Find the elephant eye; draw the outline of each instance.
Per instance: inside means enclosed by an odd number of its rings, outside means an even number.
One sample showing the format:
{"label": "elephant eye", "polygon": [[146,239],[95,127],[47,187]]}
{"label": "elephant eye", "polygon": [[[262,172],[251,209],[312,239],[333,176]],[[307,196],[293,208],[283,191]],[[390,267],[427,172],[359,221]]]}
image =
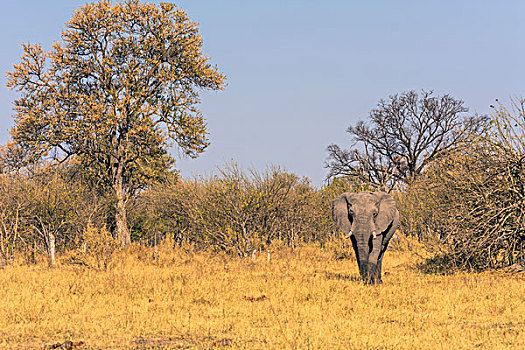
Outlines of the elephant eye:
{"label": "elephant eye", "polygon": [[378,215],[378,212],[374,212],[373,215],[375,219]]}

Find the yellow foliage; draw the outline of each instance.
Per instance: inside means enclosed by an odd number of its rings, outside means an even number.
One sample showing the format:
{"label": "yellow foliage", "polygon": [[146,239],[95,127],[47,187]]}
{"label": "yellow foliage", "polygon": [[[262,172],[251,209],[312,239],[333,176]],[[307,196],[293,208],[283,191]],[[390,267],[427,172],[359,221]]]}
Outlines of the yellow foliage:
{"label": "yellow foliage", "polygon": [[[42,159],[59,157],[59,163],[68,159],[78,162],[89,177],[106,186],[105,190],[114,196],[114,217],[117,235],[123,245],[128,245],[131,240],[126,221],[126,203],[137,190],[170,178],[174,160],[168,153],[172,141],[188,156],[195,157],[209,145],[206,121],[198,108],[201,89],[222,90],[225,85],[225,77],[202,51],[203,39],[198,33],[198,24],[190,20],[185,12],[172,4],[154,4],[131,0],[117,2],[102,0],[82,5],[66,24],[60,38],[48,52],[43,51],[41,44],[22,44],[23,53],[18,64],[8,74],[7,86],[21,94],[15,102],[14,125],[10,132],[14,142],[9,148],[10,158],[25,162],[14,162],[20,168]],[[20,158],[23,153],[33,156]]]}
{"label": "yellow foliage", "polygon": [[288,250],[273,251],[269,262],[266,252],[256,254],[253,259],[239,259],[220,254],[198,253],[176,249],[169,242],[158,247],[156,255],[151,248],[133,247],[126,253],[118,254],[111,269],[100,271],[79,266],[64,266],[53,270],[44,267],[8,266],[0,271],[0,348],[16,349],[41,348],[43,344],[82,340],[88,349],[119,348],[195,348],[304,349],[420,349],[525,348],[525,276],[488,272],[477,274],[460,273],[446,276],[421,274],[414,267],[419,260],[408,252],[388,252],[384,264],[384,285],[364,286],[359,279],[355,261],[350,259],[333,260],[330,253],[311,247],[297,248],[294,253]]}
{"label": "yellow foliage", "polygon": [[82,242],[79,242],[79,248],[67,254],[70,255],[64,260],[100,270],[106,270],[109,266],[114,254],[119,247],[118,242],[114,239],[109,231],[104,227],[98,229],[89,222],[87,227],[83,234]]}

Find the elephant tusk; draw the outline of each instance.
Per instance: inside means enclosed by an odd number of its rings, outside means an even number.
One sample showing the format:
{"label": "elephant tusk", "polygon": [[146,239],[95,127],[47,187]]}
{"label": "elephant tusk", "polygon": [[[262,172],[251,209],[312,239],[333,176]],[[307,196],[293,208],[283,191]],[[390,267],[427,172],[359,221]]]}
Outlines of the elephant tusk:
{"label": "elephant tusk", "polygon": [[372,231],[372,235],[375,240],[377,237],[377,232],[376,231]]}
{"label": "elephant tusk", "polygon": [[353,234],[353,233],[350,229],[349,233],[345,236],[345,240],[346,239],[350,238]]}

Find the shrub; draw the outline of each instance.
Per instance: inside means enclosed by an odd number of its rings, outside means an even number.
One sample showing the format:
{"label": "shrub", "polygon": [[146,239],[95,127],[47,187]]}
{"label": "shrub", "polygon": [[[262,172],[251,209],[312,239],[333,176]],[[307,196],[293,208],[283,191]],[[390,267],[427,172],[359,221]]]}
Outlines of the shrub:
{"label": "shrub", "polygon": [[32,254],[46,252],[50,258],[50,265],[54,264],[55,251],[74,247],[77,240],[81,237],[89,222],[101,223],[104,219],[105,203],[87,183],[83,182],[81,178],[73,178],[67,168],[48,167],[44,166],[26,174],[16,173],[0,174],[0,195],[2,199],[0,203],[0,254],[5,257],[14,255],[16,251]]}
{"label": "shrub", "polygon": [[330,208],[320,191],[311,186],[308,180],[283,171],[278,166],[262,172],[240,170],[236,165],[230,165],[221,170],[220,175],[204,179],[182,180],[169,185],[154,187],[140,195],[131,212],[133,232],[152,243],[170,235],[177,244],[189,244],[201,249],[211,248],[246,256],[255,250],[264,249],[275,240],[293,247],[300,242],[323,242],[332,228]]}
{"label": "shrub", "polygon": [[402,219],[404,229],[426,241],[438,243],[430,245],[435,254],[429,265],[440,265],[446,269],[457,268],[479,270],[504,267],[516,264],[525,264],[525,124],[524,101],[513,104],[511,112],[501,105],[495,111],[492,122],[492,128],[481,136],[474,137],[469,145],[435,162],[428,171],[403,194],[402,207]]}
{"label": "shrub", "polygon": [[86,228],[83,232],[81,240],[80,237],[77,242],[77,248],[72,251],[68,262],[84,265],[97,270],[107,270],[112,260],[114,252],[119,249],[119,244],[111,234],[104,226],[100,228],[95,227],[92,223],[88,223]]}

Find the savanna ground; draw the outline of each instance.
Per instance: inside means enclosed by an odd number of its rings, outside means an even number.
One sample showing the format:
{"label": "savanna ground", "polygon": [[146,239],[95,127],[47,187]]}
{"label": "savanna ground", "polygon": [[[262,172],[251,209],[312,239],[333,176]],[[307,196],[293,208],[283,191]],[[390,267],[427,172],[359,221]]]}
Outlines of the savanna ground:
{"label": "savanna ground", "polygon": [[0,270],[0,348],[29,349],[68,340],[85,342],[79,349],[171,349],[236,348],[259,349],[420,349],[525,348],[525,275],[501,272],[461,273],[450,275],[422,274],[416,267],[421,258],[409,251],[388,251],[384,263],[384,285],[366,286],[359,281],[356,263],[352,258],[336,260],[330,249],[323,250],[313,247],[298,248],[294,253],[285,248],[272,252],[270,262],[264,252],[252,258],[242,259],[225,255],[160,248],[158,259],[154,259],[152,250],[133,245],[126,254],[116,255],[107,271],[67,264],[64,256],[58,268],[50,269],[43,263],[35,265],[13,264]]}

